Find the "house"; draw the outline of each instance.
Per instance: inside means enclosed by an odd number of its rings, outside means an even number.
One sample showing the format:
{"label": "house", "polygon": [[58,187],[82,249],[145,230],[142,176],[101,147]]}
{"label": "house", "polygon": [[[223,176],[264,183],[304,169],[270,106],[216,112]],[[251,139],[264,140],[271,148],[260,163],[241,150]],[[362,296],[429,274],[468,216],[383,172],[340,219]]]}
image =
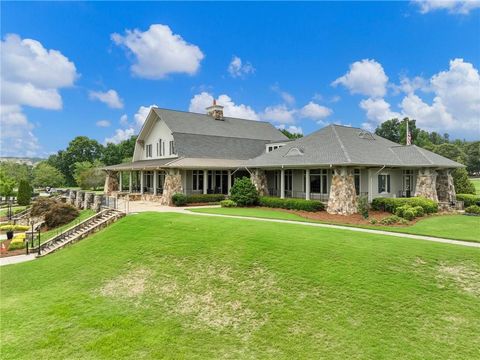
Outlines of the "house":
{"label": "house", "polygon": [[421,196],[449,204],[456,199],[451,170],[463,165],[414,145],[403,146],[361,129],[338,125],[330,125],[300,139],[290,140],[268,122],[232,118],[223,116],[223,107],[215,103],[202,114],[154,108],[150,112],[138,136],[132,162],[105,167],[106,175],[105,191],[108,195],[155,201],[170,206],[172,194],[179,192],[187,194],[229,193],[235,178],[249,176],[261,195],[313,199],[326,202],[329,213],[350,214],[357,211],[357,196],[364,195],[371,201],[376,197],[400,197]]}

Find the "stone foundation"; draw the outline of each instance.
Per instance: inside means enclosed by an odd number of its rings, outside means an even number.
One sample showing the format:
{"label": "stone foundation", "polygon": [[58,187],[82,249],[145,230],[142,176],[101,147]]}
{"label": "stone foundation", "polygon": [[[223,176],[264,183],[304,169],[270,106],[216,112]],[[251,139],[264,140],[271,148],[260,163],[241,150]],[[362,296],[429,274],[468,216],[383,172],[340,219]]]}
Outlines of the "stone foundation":
{"label": "stone foundation", "polygon": [[161,205],[165,205],[172,206],[172,198],[173,194],[177,193],[182,192],[182,177],[179,169],[169,169],[166,174],[164,184],[163,192],[160,202]]}
{"label": "stone foundation", "polygon": [[451,174],[451,170],[448,169],[438,170],[438,174],[436,180],[436,190],[439,203],[440,202],[451,203],[455,202],[456,198],[456,194],[452,176]]}
{"label": "stone foundation", "polygon": [[93,211],[100,212],[101,210],[102,203],[103,197],[103,195],[94,195],[92,207],[95,210]]}
{"label": "stone foundation", "polygon": [[331,214],[350,215],[357,212],[357,198],[354,180],[353,169],[345,167],[334,168],[334,173],[332,177],[329,198],[327,208],[327,212]]}
{"label": "stone foundation", "polygon": [[79,209],[83,209],[83,205],[85,193],[84,191],[77,191],[75,202],[75,207],[77,207]]}
{"label": "stone foundation", "polygon": [[267,196],[268,194],[268,189],[267,178],[264,170],[259,169],[255,169],[251,174],[251,180],[258,192],[260,196]]}
{"label": "stone foundation", "polygon": [[111,171],[106,171],[106,176],[104,188],[104,194],[109,195],[113,192],[115,192],[119,190],[118,176],[117,172]]}
{"label": "stone foundation", "polygon": [[84,209],[91,209],[93,205],[94,199],[95,194],[93,193],[86,193],[84,197]]}
{"label": "stone foundation", "polygon": [[417,178],[416,183],[415,196],[418,196],[433,200],[438,202],[437,189],[436,183],[437,175],[436,171],[432,169],[428,168],[423,168],[418,170]]}
{"label": "stone foundation", "polygon": [[74,205],[75,203],[76,194],[76,190],[69,190],[67,201],[67,204]]}

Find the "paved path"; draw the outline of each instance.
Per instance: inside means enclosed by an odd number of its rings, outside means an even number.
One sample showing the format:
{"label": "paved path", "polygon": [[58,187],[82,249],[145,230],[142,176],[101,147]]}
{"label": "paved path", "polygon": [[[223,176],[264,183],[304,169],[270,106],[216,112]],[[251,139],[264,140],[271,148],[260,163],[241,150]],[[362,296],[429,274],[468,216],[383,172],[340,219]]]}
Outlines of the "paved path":
{"label": "paved path", "polygon": [[27,255],[21,255],[5,257],[0,258],[0,266],[8,265],[13,264],[29,261],[35,259],[36,254],[31,254]]}

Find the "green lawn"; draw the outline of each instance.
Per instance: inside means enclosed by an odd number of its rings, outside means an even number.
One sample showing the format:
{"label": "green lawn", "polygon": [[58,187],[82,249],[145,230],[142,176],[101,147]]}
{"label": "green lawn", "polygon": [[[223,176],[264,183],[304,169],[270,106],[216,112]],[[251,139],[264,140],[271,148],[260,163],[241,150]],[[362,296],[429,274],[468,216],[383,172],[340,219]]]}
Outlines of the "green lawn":
{"label": "green lawn", "polygon": [[[431,216],[423,219],[413,225],[405,227],[366,225],[362,225],[358,227],[422,235],[431,236],[470,241],[480,242],[480,217],[467,216],[463,215],[447,215],[445,216]],[[200,208],[189,210],[195,212],[231,215],[289,220],[307,222],[320,222],[314,220],[308,219],[295,214],[279,210],[274,210],[259,208]],[[354,226],[348,224],[345,226]]]}
{"label": "green lawn", "polygon": [[87,210],[80,210],[80,213],[78,217],[74,220],[69,223],[51,230],[41,233],[41,241],[42,243],[50,239],[56,235],[82,221],[95,214],[94,210],[89,209]]}
{"label": "green lawn", "polygon": [[474,184],[477,196],[478,195],[480,195],[480,178],[470,178],[470,182],[471,180],[473,184]]}
{"label": "green lawn", "polygon": [[338,230],[236,219],[216,218],[170,213],[144,213],[125,217],[110,227],[76,244],[39,260],[1,268],[1,359],[78,359],[241,358],[406,359],[476,359],[480,356],[480,252],[474,248]]}
{"label": "green lawn", "polygon": [[[25,206],[13,206],[12,209],[13,212],[18,211],[22,211],[27,207]],[[7,214],[8,209],[7,208],[3,208],[1,209],[0,210],[0,216],[6,216]]]}

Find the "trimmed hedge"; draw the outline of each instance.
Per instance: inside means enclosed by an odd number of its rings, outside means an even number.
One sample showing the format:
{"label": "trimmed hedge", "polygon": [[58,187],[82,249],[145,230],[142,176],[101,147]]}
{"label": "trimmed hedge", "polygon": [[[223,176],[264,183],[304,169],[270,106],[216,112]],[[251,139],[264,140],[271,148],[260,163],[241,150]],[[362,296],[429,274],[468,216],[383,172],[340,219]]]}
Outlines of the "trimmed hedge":
{"label": "trimmed hedge", "polygon": [[477,205],[480,206],[480,195],[464,194],[456,194],[456,198],[458,201],[462,201],[464,202],[464,206],[465,208],[473,205]]}
{"label": "trimmed hedge", "polygon": [[476,205],[471,205],[465,209],[465,212],[468,214],[480,215],[480,206]]}
{"label": "trimmed hedge", "polygon": [[225,199],[225,195],[221,194],[194,194],[190,195],[186,195],[186,202],[189,203],[204,203],[219,202]]}
{"label": "trimmed hedge", "polygon": [[14,236],[9,245],[8,250],[11,251],[25,248],[25,233],[21,233],[23,234],[18,234]]}
{"label": "trimmed hedge", "polygon": [[390,213],[395,213],[396,209],[401,206],[408,205],[411,207],[415,207],[419,206],[423,208],[425,214],[429,214],[438,212],[438,205],[435,201],[420,197],[404,198],[387,198],[382,197],[373,199],[372,203],[372,207],[374,210],[392,212]]}
{"label": "trimmed hedge", "polygon": [[174,193],[172,197],[172,202],[177,206],[183,206],[187,204],[187,196],[182,193]]}
{"label": "trimmed hedge", "polygon": [[275,197],[260,197],[259,204],[261,206],[275,208],[280,208],[294,210],[298,210],[309,211],[311,212],[324,210],[324,205],[322,202],[314,200],[296,199],[282,199]]}
{"label": "trimmed hedge", "polygon": [[389,225],[400,224],[405,225],[403,224],[408,224],[408,222],[407,220],[396,215],[390,215],[392,216],[388,216],[381,219],[380,222],[383,225]]}
{"label": "trimmed hedge", "polygon": [[220,201],[220,203],[221,207],[228,208],[235,207],[238,205],[232,200],[226,199],[228,200],[224,200]]}
{"label": "trimmed hedge", "polygon": [[0,231],[26,231],[30,229],[30,227],[25,225],[16,225],[6,224],[8,225],[4,225],[0,226]]}

